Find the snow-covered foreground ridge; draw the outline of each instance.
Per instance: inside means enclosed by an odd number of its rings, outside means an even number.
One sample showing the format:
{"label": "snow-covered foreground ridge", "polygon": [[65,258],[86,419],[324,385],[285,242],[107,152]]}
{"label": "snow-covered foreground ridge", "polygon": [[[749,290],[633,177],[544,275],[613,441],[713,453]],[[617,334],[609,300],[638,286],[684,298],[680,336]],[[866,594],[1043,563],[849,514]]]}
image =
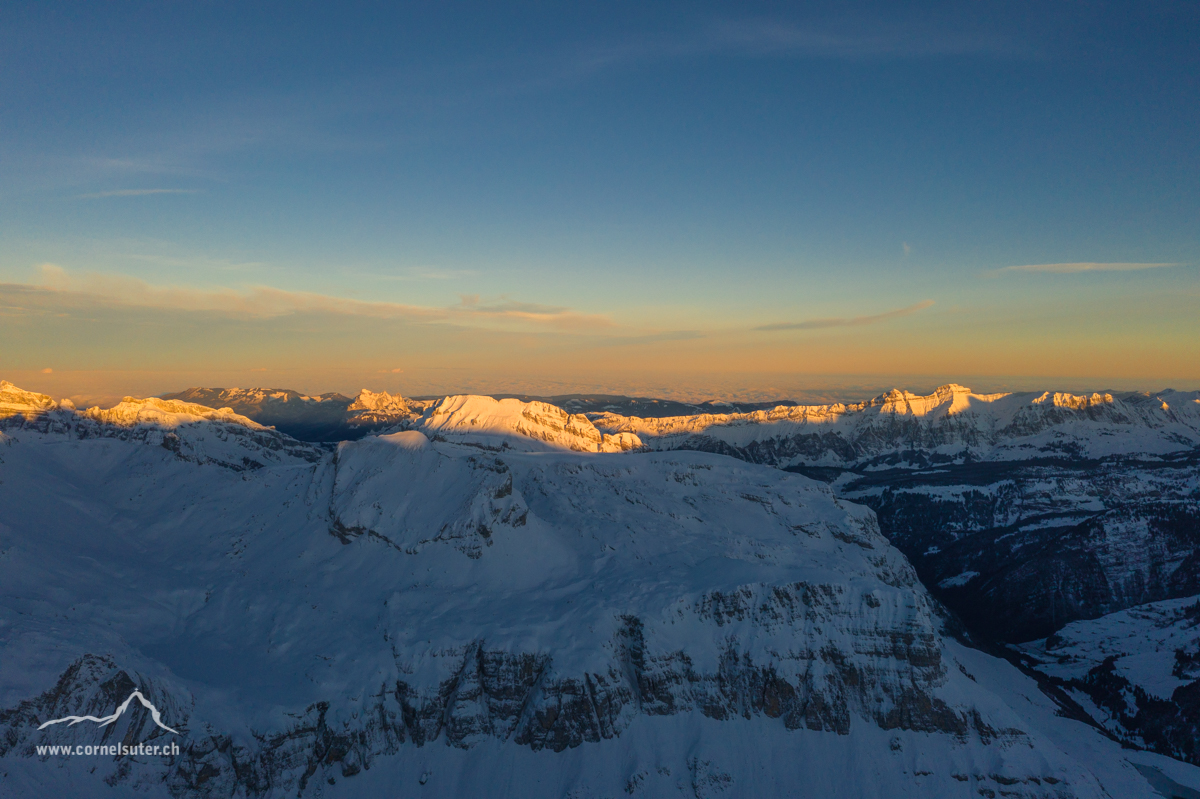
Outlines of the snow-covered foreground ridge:
{"label": "snow-covered foreground ridge", "polygon": [[[5,796],[379,796],[902,796],[1155,797],[1134,761],[1200,787],[1195,770],[1152,755],[1127,753],[1092,728],[1056,715],[1057,706],[1011,666],[946,638],[940,613],[905,559],[879,535],[874,514],[806,478],[708,453],[587,453],[565,442],[595,439],[541,408],[463,401],[422,417],[423,427],[237,469],[224,459],[183,458],[179,451],[215,440],[249,449],[234,430],[273,434],[228,418],[150,404],[97,420],[4,387],[6,446],[0,448],[0,786]],[[180,735],[181,755],[154,761],[38,757],[39,744],[141,743],[164,735],[137,705],[106,728],[40,724],[69,715],[107,716],[136,687]],[[149,446],[154,430],[174,433],[180,447]],[[462,432],[471,418],[489,433],[473,438]]]}
{"label": "snow-covered foreground ridge", "polygon": [[1132,452],[1159,454],[1200,446],[1200,392],[1175,392],[1074,395],[1062,393],[980,394],[951,383],[924,397],[898,389],[862,403],[813,406],[785,406],[750,413],[714,414],[647,419],[609,414],[591,414],[591,419],[602,432],[636,434],[645,446],[656,449],[696,449],[731,453],[748,460],[780,466],[803,465],[846,466],[866,462],[878,456],[912,452],[1002,460],[1045,456],[1102,457],[1111,453]]}

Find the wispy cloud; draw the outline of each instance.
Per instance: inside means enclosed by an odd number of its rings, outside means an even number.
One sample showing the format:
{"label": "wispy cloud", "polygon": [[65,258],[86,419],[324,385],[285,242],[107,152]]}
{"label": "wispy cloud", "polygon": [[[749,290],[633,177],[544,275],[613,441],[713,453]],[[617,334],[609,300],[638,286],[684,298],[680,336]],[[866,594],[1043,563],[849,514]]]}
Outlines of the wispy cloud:
{"label": "wispy cloud", "polygon": [[182,257],[168,256],[147,253],[129,252],[116,252],[113,256],[162,266],[173,267],[180,267],[188,269],[211,269],[221,271],[239,271],[263,268],[273,266],[267,262],[253,261],[233,261],[226,259],[213,258],[200,255],[186,255]]}
{"label": "wispy cloud", "polygon": [[78,195],[76,199],[99,199],[121,197],[133,197],[155,195],[196,194],[199,190],[187,189],[163,188],[154,188],[150,189],[125,189]]}
{"label": "wispy cloud", "polygon": [[789,323],[779,323],[764,325],[753,329],[757,331],[803,330],[850,326],[860,326],[873,324],[890,319],[906,316],[928,308],[935,304],[933,300],[924,300],[911,306],[873,315],[867,315],[848,318],[821,318]]}
{"label": "wispy cloud", "polygon": [[517,319],[544,324],[563,329],[597,329],[613,327],[613,323],[606,316],[579,314],[570,308],[512,301],[502,296],[502,302],[485,305],[481,303],[479,295],[460,295],[460,304],[448,310],[456,314],[479,318],[508,319]]}
{"label": "wispy cloud", "polygon": [[610,69],[650,62],[726,54],[753,57],[782,57],[842,60],[907,59],[951,56],[1030,57],[1033,53],[1029,45],[995,33],[945,29],[908,23],[891,24],[850,20],[804,24],[777,19],[749,18],[736,20],[715,20],[689,31],[663,35],[635,35],[621,41],[574,48],[571,56],[560,69],[547,71],[535,84],[553,83],[584,77]]}
{"label": "wispy cloud", "polygon": [[1091,272],[1106,272],[1135,271],[1180,266],[1180,263],[1111,262],[1107,263],[1089,262],[1074,262],[1072,263],[1059,263],[1037,264],[1010,266],[994,270],[993,274],[1014,273],[1012,272],[1072,274]]}
{"label": "wispy cloud", "polygon": [[484,304],[477,295],[464,295],[459,304],[447,307],[419,306],[388,302],[375,302],[260,286],[254,286],[239,290],[224,287],[208,289],[155,285],[123,275],[73,274],[54,264],[44,264],[39,267],[41,281],[33,285],[10,285],[6,287],[26,296],[35,291],[53,293],[60,304],[77,306],[102,305],[199,312],[212,312],[251,318],[271,318],[294,314],[312,313],[400,320],[422,323],[448,323],[474,327],[517,326],[568,331],[601,330],[615,326],[606,316],[579,313],[569,308],[519,302],[502,297],[500,302]]}
{"label": "wispy cloud", "polygon": [[952,55],[1021,55],[1025,50],[1002,36],[964,31],[941,30],[904,24],[889,25],[861,23],[819,26],[801,25],[769,19],[718,22],[708,31],[708,38],[714,48],[734,50],[761,55],[778,54],[847,59],[894,57],[922,57]]}

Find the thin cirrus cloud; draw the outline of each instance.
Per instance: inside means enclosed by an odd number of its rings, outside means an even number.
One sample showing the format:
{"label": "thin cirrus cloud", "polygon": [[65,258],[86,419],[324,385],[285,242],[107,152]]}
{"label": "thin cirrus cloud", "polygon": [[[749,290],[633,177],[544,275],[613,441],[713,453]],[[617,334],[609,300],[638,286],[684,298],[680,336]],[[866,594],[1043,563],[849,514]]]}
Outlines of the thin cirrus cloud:
{"label": "thin cirrus cloud", "polygon": [[449,309],[450,313],[460,314],[481,319],[515,319],[545,324],[562,328],[604,328],[613,327],[613,323],[605,316],[579,314],[566,307],[552,306],[514,301],[502,297],[503,302],[486,305],[481,303],[479,295],[460,295],[460,304]]}
{"label": "thin cirrus cloud", "polygon": [[1114,272],[1137,271],[1180,266],[1180,263],[1111,262],[1106,263],[1096,262],[1074,262],[1070,263],[1055,263],[1009,266],[994,270],[993,274],[1018,273],[1038,273],[1075,274],[1093,272]]}
{"label": "thin cirrus cloud", "polygon": [[873,27],[824,25],[800,25],[777,19],[730,19],[716,21],[687,33],[670,36],[637,36],[618,42],[578,49],[567,72],[577,77],[641,62],[722,54],[756,57],[792,57],[843,60],[902,58],[906,59],[951,56],[1031,57],[1033,51],[1027,44],[993,34],[910,25]]}
{"label": "thin cirrus cloud", "polygon": [[1003,37],[966,31],[946,30],[908,25],[893,28],[877,27],[873,29],[856,26],[852,33],[834,27],[808,27],[772,20],[739,20],[720,23],[711,28],[710,40],[717,48],[738,50],[751,54],[785,54],[846,59],[893,57],[907,58],[952,55],[1026,55],[1026,48]]}
{"label": "thin cirrus cloud", "polygon": [[163,188],[153,188],[151,189],[124,189],[78,195],[76,199],[100,199],[126,197],[135,197],[155,195],[166,195],[197,194],[199,190],[187,189]]}
{"label": "thin cirrus cloud", "polygon": [[0,286],[4,293],[20,297],[26,306],[41,305],[57,307],[133,307],[191,312],[213,312],[242,317],[266,319],[293,314],[312,313],[396,320],[420,323],[445,323],[484,327],[500,323],[519,323],[542,329],[585,332],[611,328],[614,324],[605,316],[578,313],[570,308],[512,301],[502,297],[499,303],[483,304],[477,296],[464,296],[458,305],[446,307],[415,306],[398,303],[360,300],[260,286],[237,290],[227,288],[201,289],[186,287],[153,285],[139,279],[118,275],[72,274],[53,263],[39,266],[42,281],[37,284],[11,284]]}
{"label": "thin cirrus cloud", "polygon": [[807,330],[840,327],[869,325],[895,318],[911,315],[934,305],[934,301],[927,299],[910,306],[878,314],[860,316],[848,318],[820,318],[787,323],[775,323],[752,328],[757,331]]}

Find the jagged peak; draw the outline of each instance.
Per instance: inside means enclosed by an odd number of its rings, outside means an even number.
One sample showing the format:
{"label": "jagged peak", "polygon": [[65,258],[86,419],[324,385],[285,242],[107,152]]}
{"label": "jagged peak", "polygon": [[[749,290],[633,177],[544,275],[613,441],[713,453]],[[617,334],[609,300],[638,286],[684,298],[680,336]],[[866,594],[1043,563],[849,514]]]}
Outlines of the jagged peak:
{"label": "jagged peak", "polygon": [[348,406],[347,411],[388,411],[392,410],[406,412],[408,411],[408,404],[401,394],[392,394],[386,391],[376,392],[363,388],[355,398],[353,403]]}
{"label": "jagged peak", "polygon": [[1036,405],[1048,405],[1058,407],[1063,407],[1077,410],[1100,405],[1114,405],[1114,398],[1111,393],[1102,393],[1095,392],[1089,395],[1076,395],[1071,393],[1046,391],[1031,402]]}

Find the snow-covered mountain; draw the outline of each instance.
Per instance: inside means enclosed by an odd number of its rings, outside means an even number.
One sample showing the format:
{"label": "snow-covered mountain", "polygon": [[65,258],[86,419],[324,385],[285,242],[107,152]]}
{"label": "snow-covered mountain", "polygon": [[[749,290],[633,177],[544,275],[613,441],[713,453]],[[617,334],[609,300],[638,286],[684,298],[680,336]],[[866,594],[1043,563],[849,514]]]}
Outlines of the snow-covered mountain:
{"label": "snow-covered mountain", "polygon": [[603,434],[582,414],[569,414],[561,408],[541,402],[523,402],[512,398],[499,400],[484,396],[450,396],[434,403],[418,418],[411,419],[400,427],[419,431],[434,439],[452,441],[489,450],[568,450],[582,452],[622,452],[643,447],[636,435],[627,433]]}
{"label": "snow-covered mountain", "polygon": [[[1150,753],[1125,750],[1095,728],[1072,720],[1014,666],[947,638],[944,617],[902,554],[880,535],[874,514],[807,477],[708,453],[628,451],[568,414],[532,404],[449,397],[400,431],[239,470],[231,458],[186,459],[154,442],[154,430],[177,435],[181,452],[198,452],[226,428],[283,437],[234,415],[130,400],[123,412],[96,419],[5,386],[0,491],[0,780],[5,796],[378,796],[896,796],[1155,797],[1152,781],[1200,788],[1200,770]],[[120,758],[38,756],[37,745],[179,743],[179,756]],[[180,736],[154,725],[139,702],[109,727],[40,724],[69,715],[109,716],[137,688]]]}

